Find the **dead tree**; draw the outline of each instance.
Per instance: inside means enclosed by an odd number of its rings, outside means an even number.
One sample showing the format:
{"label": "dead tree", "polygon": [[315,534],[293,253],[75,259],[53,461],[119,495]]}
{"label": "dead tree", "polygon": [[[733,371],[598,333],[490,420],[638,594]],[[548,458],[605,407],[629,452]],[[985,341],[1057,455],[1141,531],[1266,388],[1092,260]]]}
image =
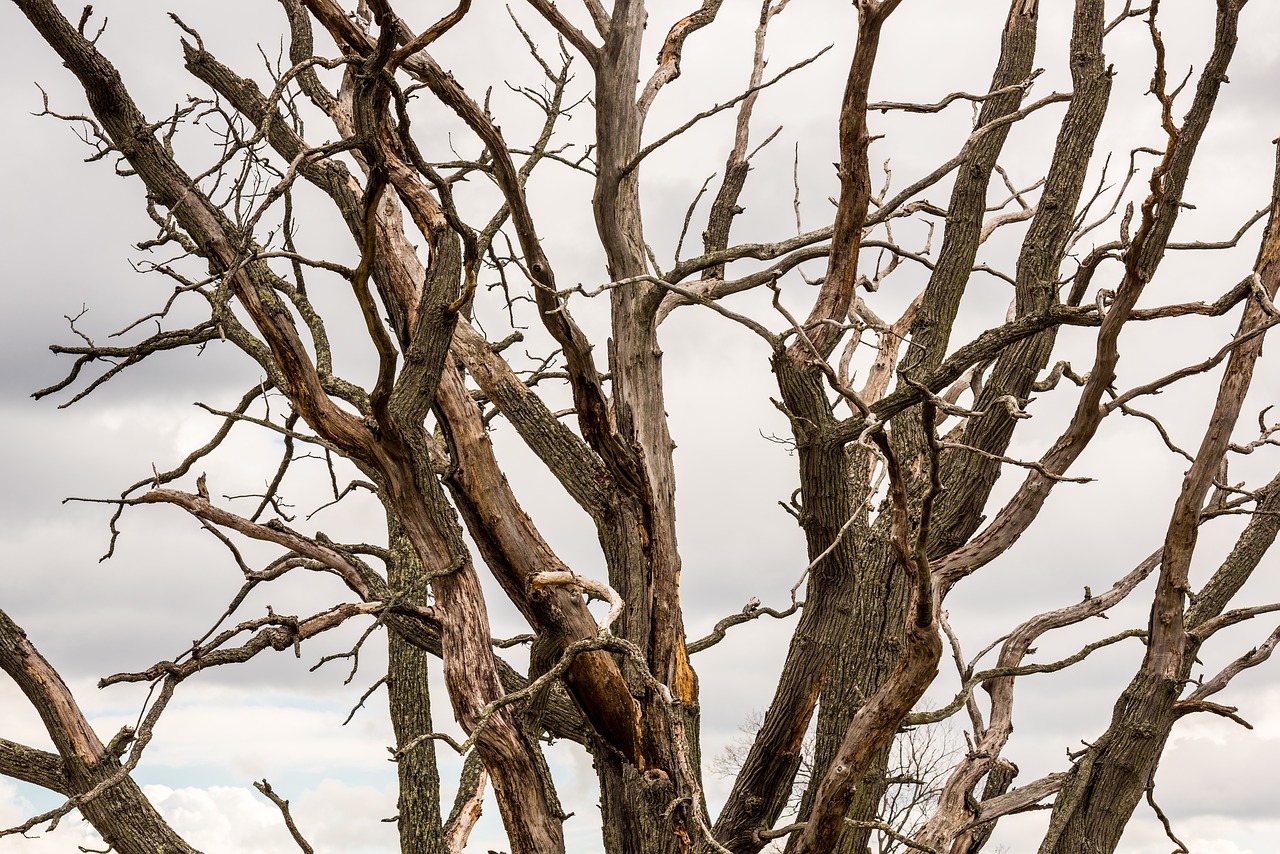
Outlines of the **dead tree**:
{"label": "dead tree", "polygon": [[[460,851],[487,779],[514,854],[564,851],[564,814],[538,740],[545,731],[588,750],[598,772],[603,840],[609,854],[755,853],[775,839],[797,854],[864,853],[874,833],[912,851],[977,852],[1001,817],[1054,800],[1042,852],[1111,851],[1153,779],[1171,727],[1193,711],[1240,718],[1210,697],[1272,653],[1278,633],[1207,681],[1191,682],[1196,653],[1219,630],[1280,608],[1232,603],[1277,535],[1280,479],[1253,486],[1228,480],[1228,460],[1278,444],[1264,411],[1252,436],[1239,423],[1280,285],[1280,184],[1230,240],[1172,243],[1192,170],[1230,70],[1246,0],[1219,0],[1207,61],[1184,81],[1169,79],[1157,1],[1107,17],[1104,0],[1076,0],[1069,32],[1043,31],[1036,0],[1009,3],[987,92],[954,92],[933,104],[871,99],[894,84],[877,76],[886,39],[916,27],[911,0],[856,0],[846,82],[825,113],[838,154],[830,189],[834,217],[816,230],[801,229],[799,154],[794,161],[796,231],[761,243],[737,240],[754,158],[785,129],[761,139],[751,120],[779,81],[808,73],[825,48],[777,72],[766,68],[767,35],[788,0],[760,5],[745,88],[662,133],[649,116],[670,98],[686,55],[731,12],[713,0],[661,27],[656,61],[643,40],[651,13],[641,0],[584,1],[582,10],[531,0],[506,22],[464,1],[435,22],[392,0],[279,0],[278,21],[233,37],[269,43],[279,28],[286,48],[266,79],[228,65],[206,46],[219,15],[197,26],[172,16],[193,95],[170,116],[146,116],[86,7],[75,24],[50,0],[12,0],[83,88],[87,113],[45,112],[75,124],[101,160],[143,187],[156,235],[141,246],[147,271],[175,281],[170,301],[126,331],[127,344],[55,346],[76,361],[63,380],[36,393],[81,399],[130,366],[178,348],[235,347],[249,366],[240,402],[210,411],[221,423],[210,442],[113,497],[112,547],[122,515],[156,503],[180,509],[225,543],[245,582],[215,628],[174,659],[103,680],[159,685],[142,727],[103,745],[21,629],[0,614],[0,663],[43,717],[58,754],[0,741],[0,771],[66,795],[65,806],[18,829],[78,809],[118,851],[191,850],[147,803],[131,777],[169,696],[204,670],[291,648],[353,620],[387,632],[386,682],[400,786],[398,827],[404,852]],[[788,606],[747,605],[698,642],[686,636],[675,500],[679,467],[668,414],[660,326],[677,310],[756,336],[773,374],[743,393],[771,396],[789,425],[799,487],[786,503],[807,544]],[[1064,483],[1088,480],[1070,471],[1116,412],[1150,420],[1153,438],[1191,461],[1162,545],[1104,592],[1029,618],[1000,641],[995,665],[964,659],[943,607],[951,589],[1010,550]],[[1103,647],[1134,638],[1147,649],[1105,732],[1059,772],[1011,789],[1017,766],[1005,756],[1018,677],[1064,669]],[[789,652],[726,801],[714,812],[703,792],[698,675],[689,657],[763,615],[795,618]],[[972,740],[916,829],[884,818],[894,736],[965,710]],[[570,566],[556,554],[511,484],[490,432],[495,421],[509,426],[596,530],[603,567]],[[1152,51],[1159,140],[1131,150],[1118,179],[1098,138],[1114,101],[1108,34],[1146,27]],[[694,195],[675,244],[645,214],[645,180],[666,148],[689,144],[722,112],[735,118],[723,168]],[[1237,318],[1236,332],[1214,353],[1175,352],[1167,374],[1121,386],[1121,334],[1135,325],[1196,316]],[[945,159],[899,188],[872,168],[899,139],[877,135],[885,114],[933,114],[971,104],[974,122]],[[310,507],[375,500],[387,521],[361,545],[306,532],[280,501],[295,469],[327,465],[334,493]],[[510,87],[536,109],[537,121],[507,120],[474,69],[440,59],[513,25],[542,76]],[[1202,301],[1166,302],[1149,290],[1169,253],[1233,248],[1262,221],[1261,249],[1237,283],[1202,282]],[[250,511],[209,487],[227,434],[254,428],[278,435],[285,453]],[[1108,612],[1150,575],[1157,578],[1149,623],[1100,638],[1058,663],[1027,664],[1038,637]],[[350,601],[307,616],[240,614],[249,590],[306,571],[337,575]],[[1221,383],[1190,455],[1136,402],[1213,371]],[[530,668],[521,674],[496,651],[479,575],[488,572],[530,625]],[[1236,548],[1199,590],[1188,573],[1202,524],[1248,513]],[[1006,168],[1010,133],[1049,115],[1057,129],[1034,182],[1020,185]],[[559,258],[548,240],[575,195],[594,215],[593,262]],[[1019,459],[1012,448],[1049,392],[1075,402],[1038,459]],[[1069,92],[1038,93],[1037,39],[1068,39]],[[437,743],[472,753],[454,815],[441,812]],[[428,672],[440,667],[464,742],[437,731],[429,713]],[[960,304],[991,279],[1010,289],[1009,305],[972,326]],[[950,655],[962,688],[941,710],[917,708]],[[779,828],[811,730],[815,747],[795,821]],[[299,227],[324,216],[346,228],[339,246],[310,246]],[[1064,330],[1092,337],[1083,366],[1058,359]],[[349,351],[373,354],[369,382],[355,382],[336,367]],[[247,538],[281,550],[267,566],[249,566],[234,545]],[[979,254],[995,233],[1018,247],[1000,270]],[[913,299],[889,293],[909,268],[924,282]],[[281,797],[262,782],[302,849],[310,850]],[[214,146],[182,145],[196,124],[215,130]],[[169,322],[177,302],[203,314],[192,326]],[[992,500],[1000,476],[1019,483],[1009,499]],[[683,255],[686,238],[701,226],[699,254]],[[532,179],[561,180],[552,200]]]}

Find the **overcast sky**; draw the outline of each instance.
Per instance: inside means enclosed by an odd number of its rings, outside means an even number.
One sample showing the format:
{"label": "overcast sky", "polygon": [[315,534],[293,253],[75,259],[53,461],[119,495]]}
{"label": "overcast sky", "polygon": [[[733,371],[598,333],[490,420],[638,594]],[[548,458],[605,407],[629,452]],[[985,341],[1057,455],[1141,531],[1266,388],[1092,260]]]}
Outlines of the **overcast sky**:
{"label": "overcast sky", "polygon": [[[224,551],[177,509],[150,506],[127,513],[115,558],[106,563],[108,509],[61,501],[68,496],[109,497],[158,468],[170,468],[218,426],[191,401],[228,409],[258,375],[229,347],[165,356],[133,369],[65,411],[66,393],[35,403],[29,393],[60,380],[70,363],[47,352],[49,343],[75,344],[64,315],[99,342],[164,301],[169,285],[134,273],[135,243],[153,236],[137,181],[114,176],[108,162],[83,164],[87,151],[66,125],[39,117],[41,82],[59,113],[86,110],[72,79],[12,5],[0,2],[0,152],[6,165],[0,385],[0,542],[8,559],[0,574],[0,604],[64,674],[104,739],[137,716],[144,696],[133,688],[96,689],[97,678],[174,657],[217,618],[240,578]],[[393,741],[379,692],[346,728],[340,723],[379,673],[376,643],[349,685],[341,661],[307,673],[321,655],[351,646],[348,632],[226,672],[207,673],[182,686],[136,776],[179,832],[207,853],[274,854],[295,850],[273,809],[250,785],[265,776],[292,803],[300,828],[320,851],[394,851],[394,776],[385,748]],[[670,417],[677,450],[686,625],[694,638],[753,597],[780,608],[806,561],[800,534],[778,504],[795,486],[794,457],[768,436],[785,434],[786,423],[771,405],[766,351],[750,333],[688,307],[664,326]],[[1099,482],[1058,488],[1039,524],[1014,550],[955,591],[947,603],[952,622],[970,655],[1032,614],[1078,601],[1083,585],[1104,590],[1159,544],[1185,464],[1164,450],[1149,425],[1131,420],[1105,424],[1098,443],[1072,470]],[[1179,723],[1162,765],[1156,794],[1196,854],[1280,851],[1274,794],[1280,760],[1280,668],[1248,671],[1222,698],[1256,726],[1250,733],[1219,717]],[[795,0],[770,33],[771,72],[836,43],[816,64],[764,94],[757,109],[756,139],[785,126],[757,163],[736,234],[741,239],[778,238],[794,231],[791,161],[798,149],[804,227],[824,224],[834,186],[834,110],[847,68],[854,11],[838,0]],[[1274,96],[1280,80],[1280,3],[1256,0],[1245,9],[1242,43],[1191,181],[1175,240],[1223,240],[1267,200],[1280,115]],[[245,73],[263,77],[255,41],[275,55],[283,16],[274,2],[101,1],[94,12],[111,20],[100,44],[154,118],[199,89],[180,74],[179,33],[165,15],[170,9],[201,30],[211,51]],[[935,101],[953,90],[982,91],[990,78],[1005,0],[906,0],[886,28],[872,99]],[[1104,731],[1113,700],[1142,656],[1132,640],[1099,653],[1069,673],[1027,678],[1019,686],[1016,733],[1004,755],[1021,766],[1020,784],[1065,766],[1065,752]],[[704,755],[709,761],[738,736],[738,725],[767,704],[790,626],[761,620],[695,659],[703,691]],[[654,107],[649,139],[742,89],[758,5],[729,0],[715,26],[689,40],[683,75]],[[726,116],[645,163],[647,235],[663,262],[671,257],[686,207],[702,180],[722,167],[730,119]],[[1143,23],[1132,20],[1107,40],[1116,71],[1116,103],[1099,144],[1121,163],[1132,146],[1162,144],[1148,88],[1151,50]],[[531,187],[544,238],[562,281],[599,282],[586,182],[548,177]],[[934,117],[873,116],[873,163],[890,160],[898,188],[956,151],[971,117],[962,104]],[[495,435],[517,490],[561,556],[581,572],[600,571],[593,532],[501,427]],[[474,88],[536,72],[507,19],[480,8],[440,45],[438,57]],[[1226,339],[1228,326],[1195,321],[1125,333],[1120,385],[1128,386],[1209,354]],[[1235,254],[1174,256],[1163,267],[1148,303],[1215,298],[1248,272],[1261,230],[1256,226]],[[550,753],[572,819],[565,825],[570,852],[600,850],[591,761],[569,744]],[[1210,4],[1173,2],[1163,15],[1172,78],[1203,65],[1212,25]],[[276,467],[272,437],[244,433],[208,474],[214,493],[251,492]],[[1053,107],[1014,131],[1003,163],[1023,186],[1041,175],[1063,110]],[[1070,86],[1064,59],[1071,3],[1043,2],[1036,97]],[[307,613],[343,599],[341,588],[312,579],[283,584],[246,604],[244,613]],[[1151,402],[1183,446],[1196,445],[1214,380]],[[1145,622],[1147,584],[1105,624],[1095,622],[1041,643],[1037,662],[1068,654],[1090,639]],[[1045,397],[1012,453],[1034,458],[1060,429],[1073,399],[1067,389]],[[46,746],[37,717],[9,684],[0,684],[0,736]],[[1256,621],[1220,635],[1203,655],[1207,674],[1265,638],[1274,625]],[[380,519],[367,503],[315,520],[336,539],[377,540]],[[2,852],[65,852],[94,838],[77,819],[40,839],[0,839]],[[0,826],[56,803],[36,789],[0,780]],[[1002,318],[1009,290],[995,278],[976,282],[962,324]],[[995,843],[1016,852],[1034,849],[1047,813],[1003,820]],[[1121,849],[1163,853],[1170,844],[1143,805]],[[1227,522],[1206,532],[1194,574],[1203,580],[1241,525]],[[1280,392],[1275,353],[1263,360],[1244,422]],[[1245,590],[1241,605],[1280,600],[1274,555]],[[493,108],[510,136],[529,121],[515,94],[497,88]],[[900,308],[924,279],[905,268],[878,299]],[[349,240],[322,221],[302,238],[350,259]],[[689,9],[669,2],[653,5],[648,33],[655,39]],[[1233,478],[1259,483],[1273,472],[1280,455],[1259,453]],[[519,618],[494,590],[495,634],[522,632]],[[996,238],[979,259],[1010,270],[1015,241]],[[476,832],[474,850],[504,847],[492,822]],[[1063,335],[1064,352],[1085,358],[1087,334]],[[944,704],[955,681],[944,672],[928,699]],[[729,781],[707,774],[713,809],[727,793]],[[441,752],[446,790],[460,764]],[[345,357],[353,376],[369,363],[358,353]],[[586,94],[585,64],[579,61],[576,93]],[[545,47],[552,41],[517,7]],[[436,725],[453,726],[442,702]]]}

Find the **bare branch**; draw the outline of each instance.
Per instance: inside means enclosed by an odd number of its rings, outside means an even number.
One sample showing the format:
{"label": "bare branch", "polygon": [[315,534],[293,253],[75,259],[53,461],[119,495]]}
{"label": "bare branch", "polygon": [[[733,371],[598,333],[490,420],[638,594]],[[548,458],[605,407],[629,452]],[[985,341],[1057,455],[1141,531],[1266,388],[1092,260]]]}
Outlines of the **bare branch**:
{"label": "bare branch", "polygon": [[705,637],[687,644],[687,648],[690,655],[703,651],[715,645],[725,638],[728,629],[767,615],[776,619],[784,619],[794,614],[804,605],[795,599],[789,607],[781,611],[768,607],[762,607],[757,599],[752,598],[741,611],[724,618],[716,623],[711,633]]}
{"label": "bare branch", "polygon": [[1024,94],[1029,91],[1036,78],[1043,74],[1043,69],[1038,69],[1020,83],[996,89],[981,95],[962,92],[953,92],[934,104],[919,104],[907,102],[874,102],[867,105],[868,111],[879,111],[883,113],[893,110],[897,110],[916,113],[937,113],[959,99],[975,103],[979,103],[1008,94]]}
{"label": "bare branch", "polygon": [[277,806],[280,811],[286,826],[295,842],[304,854],[314,854],[314,848],[307,842],[298,829],[289,810],[289,802],[277,795],[267,780],[263,780],[254,782],[254,787]]}
{"label": "bare branch", "polygon": [[626,165],[622,171],[623,176],[636,169],[642,160],[655,150],[681,135],[700,122],[740,103],[758,92],[771,86],[790,74],[805,67],[818,59],[833,46],[829,45],[810,57],[789,67],[768,80],[751,87],[741,94],[729,100],[714,106],[697,114],[683,124],[651,143],[643,147]]}

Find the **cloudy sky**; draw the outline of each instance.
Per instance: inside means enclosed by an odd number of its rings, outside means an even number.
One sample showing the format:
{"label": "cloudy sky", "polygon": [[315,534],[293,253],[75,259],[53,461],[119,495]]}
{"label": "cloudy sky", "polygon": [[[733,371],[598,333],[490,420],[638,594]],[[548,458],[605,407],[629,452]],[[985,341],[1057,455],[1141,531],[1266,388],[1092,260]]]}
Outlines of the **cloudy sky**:
{"label": "cloudy sky", "polygon": [[[35,403],[29,394],[62,378],[68,363],[49,354],[49,343],[75,343],[65,318],[99,342],[164,301],[169,285],[134,273],[135,243],[153,236],[136,182],[114,176],[108,163],[82,163],[87,152],[69,128],[38,113],[41,84],[59,113],[83,112],[83,96],[12,4],[0,4],[0,152],[6,165],[1,353],[0,538],[8,559],[0,573],[0,603],[63,673],[104,739],[137,716],[144,696],[133,688],[96,689],[99,677],[174,657],[215,620],[240,580],[224,551],[177,510],[153,507],[127,513],[115,558],[103,564],[109,512],[101,506],[61,503],[66,496],[111,497],[152,470],[170,468],[218,426],[191,401],[227,408],[257,379],[254,369],[224,347],[166,357],[130,370],[86,400],[59,411],[67,393]],[[392,740],[380,693],[344,728],[341,721],[378,674],[376,643],[349,684],[343,662],[307,672],[322,655],[350,647],[353,632],[304,647],[301,661],[285,653],[185,683],[165,717],[136,777],[179,831],[205,851],[272,854],[294,850],[274,808],[250,787],[264,777],[292,801],[299,825],[319,851],[393,851],[394,775],[385,750]],[[753,597],[780,607],[804,564],[802,539],[776,503],[794,488],[794,458],[770,437],[786,430],[771,404],[765,348],[742,330],[690,307],[665,326],[671,422],[676,440],[687,625],[694,638]],[[1083,585],[1103,590],[1158,545],[1184,467],[1144,423],[1110,423],[1074,471],[1099,482],[1059,488],[1032,534],[947,600],[952,622],[970,655],[1032,614],[1078,601]],[[1181,838],[1200,854],[1280,851],[1280,826],[1273,795],[1280,758],[1280,669],[1249,671],[1222,697],[1256,726],[1251,733],[1218,718],[1180,723],[1162,764],[1157,793]],[[834,113],[851,48],[852,9],[838,0],[795,0],[770,33],[770,70],[781,69],[834,42],[834,51],[761,97],[755,137],[785,128],[758,160],[739,225],[741,239],[777,238],[794,230],[791,165],[798,150],[804,227],[822,225],[833,189]],[[1267,199],[1280,114],[1274,103],[1280,76],[1280,5],[1258,0],[1245,9],[1242,43],[1191,183],[1175,240],[1225,239]],[[179,33],[164,13],[176,10],[226,63],[262,78],[257,41],[274,57],[283,17],[273,2],[103,1],[93,5],[111,21],[100,43],[151,115],[159,117],[197,88],[179,75]],[[953,90],[982,91],[991,75],[1004,0],[906,0],[886,30],[873,99],[935,101]],[[1065,766],[1064,751],[1098,735],[1142,651],[1134,641],[1099,653],[1067,674],[1025,679],[1018,692],[1018,728],[1005,754],[1022,768],[1021,783]],[[738,725],[766,704],[790,627],[761,620],[696,658],[704,697],[705,756],[713,757],[738,736]],[[650,138],[742,89],[758,5],[729,0],[715,26],[690,40],[683,76],[654,108]],[[692,193],[722,165],[730,122],[726,115],[645,164],[647,233],[660,258],[670,259]],[[1162,142],[1148,88],[1151,48],[1141,21],[1131,21],[1108,38],[1108,58],[1116,64],[1116,103],[1099,145],[1122,161],[1131,147]],[[599,281],[585,183],[557,175],[530,188],[561,280]],[[874,116],[874,161],[890,159],[897,188],[956,151],[971,118],[963,105],[935,117]],[[479,10],[440,46],[439,58],[475,88],[537,72],[505,18]],[[501,427],[495,435],[516,485],[560,555],[581,572],[600,568],[594,535]],[[1120,384],[1133,384],[1207,355],[1224,341],[1227,327],[1201,321],[1126,334]],[[1235,254],[1172,256],[1153,288],[1152,302],[1213,298],[1247,274],[1260,234],[1256,227]],[[600,849],[590,762],[580,751],[558,744],[551,753],[572,818],[566,826],[571,852]],[[214,493],[253,492],[276,464],[272,438],[246,432],[208,473]],[[1167,3],[1164,24],[1172,77],[1203,64],[1213,21],[1207,4]],[[1065,89],[1070,3],[1050,0],[1043,5],[1036,96]],[[1004,166],[1024,186],[1041,174],[1062,110],[1054,107],[1014,131]],[[306,613],[342,599],[339,587],[311,580],[283,584],[246,604],[244,613]],[[1147,585],[1111,617],[1040,644],[1042,662],[1069,653],[1091,638],[1144,622]],[[1195,445],[1212,382],[1151,402],[1182,446]],[[1061,428],[1071,392],[1046,395],[1014,453],[1034,457]],[[0,684],[0,736],[45,746],[38,719],[10,685]],[[1222,634],[1203,656],[1207,674],[1266,637],[1273,626],[1257,621]],[[0,839],[0,852],[65,852],[93,837],[72,819],[40,839]],[[378,517],[369,505],[355,505],[315,521],[336,538],[377,539]],[[41,791],[0,779],[0,827],[56,803]],[[979,280],[962,322],[976,325],[1004,315],[1005,285]],[[1015,852],[1033,849],[1046,815],[1004,820],[995,843]],[[1143,806],[1121,848],[1133,852],[1166,851],[1170,843]],[[1207,532],[1195,571],[1203,580],[1240,527],[1227,522]],[[1276,397],[1280,373],[1274,353],[1262,365],[1246,418]],[[1274,556],[1245,591],[1241,605],[1280,600]],[[493,107],[509,136],[529,121],[517,96],[497,87]],[[351,248],[332,223],[318,222],[303,238],[349,260]],[[905,268],[880,297],[890,309],[907,301],[923,278]],[[1260,483],[1277,466],[1276,453],[1254,455],[1236,476]],[[497,593],[489,599],[499,636],[523,630]],[[688,8],[654,3],[648,31],[659,35]],[[996,238],[980,259],[1009,270],[1015,241]],[[322,481],[304,470],[292,487],[301,504]],[[496,826],[479,829],[474,848],[503,848]],[[1088,338],[1068,333],[1063,352],[1084,358]],[[729,781],[707,775],[712,807],[727,794]],[[928,698],[944,704],[952,685],[945,673]],[[446,790],[461,763],[442,755]],[[369,364],[360,352],[345,357],[354,376]]]}

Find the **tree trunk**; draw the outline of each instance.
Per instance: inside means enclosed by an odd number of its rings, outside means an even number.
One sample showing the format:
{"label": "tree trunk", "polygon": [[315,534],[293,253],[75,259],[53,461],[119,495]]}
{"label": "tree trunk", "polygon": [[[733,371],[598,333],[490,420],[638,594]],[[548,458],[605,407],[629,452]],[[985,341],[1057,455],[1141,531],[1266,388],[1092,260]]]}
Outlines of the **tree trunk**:
{"label": "tree trunk", "polygon": [[[402,854],[446,854],[441,816],[439,782],[435,740],[428,738],[398,757],[396,765],[399,786],[397,826]],[[387,685],[389,710],[398,748],[425,734],[433,732],[428,676],[431,656],[397,632],[389,630]],[[423,575],[422,567],[402,531],[392,521],[390,528],[391,563],[389,569],[389,586],[412,604],[426,604],[419,580]]]}
{"label": "tree trunk", "polygon": [[[639,482],[618,471],[620,492],[615,508],[599,527],[612,585],[628,605],[614,631],[638,646],[653,676],[670,690],[673,706],[642,682],[627,661],[622,666],[640,706],[643,758],[636,767],[597,755],[606,828],[606,846],[610,854],[659,854],[691,851],[697,835],[691,817],[705,808],[700,795],[698,743],[697,679],[688,661],[679,593],[681,563],[676,542],[674,448],[665,413],[661,348],[658,343],[656,314],[663,292],[651,284],[636,281],[611,291],[612,337],[608,353],[612,382],[613,426],[622,445],[636,455]],[[595,67],[597,174],[593,203],[597,227],[611,281],[628,279],[648,273],[639,197],[639,171],[632,162],[639,151],[645,113],[635,97],[646,11],[640,0],[619,0],[612,9],[612,23]],[[674,731],[686,733],[684,744],[675,742]]]}
{"label": "tree trunk", "polygon": [[[905,581],[888,548],[870,548],[853,581],[854,627],[838,651],[842,659],[823,682],[814,763],[815,780],[827,771],[856,713],[889,676],[902,654],[907,597]],[[967,285],[981,235],[989,181],[1009,130],[1007,125],[984,135],[958,171],[939,257],[911,331],[911,340],[899,372],[908,378],[937,366],[945,353],[958,307]],[[999,465],[988,465],[989,477],[973,478],[969,459],[955,469],[975,488],[958,497],[952,482],[958,478],[947,477],[948,489],[938,501],[938,519],[929,548],[931,554],[943,553],[966,539],[981,521],[980,509],[995,480]],[[1038,14],[1026,11],[1022,0],[1013,0],[1002,39],[1000,58],[990,86],[992,91],[1020,84],[1032,73]],[[885,788],[883,776],[890,746],[885,745],[872,765],[872,775],[858,782],[848,818],[866,824],[876,819]],[[893,442],[907,470],[926,471],[919,462],[927,452],[918,414],[913,408],[894,419]],[[985,100],[977,122],[980,127],[1018,109],[1023,92],[1017,91]],[[833,849],[840,854],[866,854],[872,831],[851,824]],[[850,478],[866,480],[867,455],[852,453]],[[812,785],[802,804],[800,819],[806,819],[816,793]],[[908,475],[913,504],[917,502],[924,482]],[[883,542],[888,520],[878,527]],[[792,838],[788,850],[793,850],[799,839]],[[1036,375],[1032,367],[1027,384]]]}
{"label": "tree trunk", "polygon": [[1133,812],[1147,787],[1173,722],[1172,709],[1181,688],[1180,681],[1139,673],[1125,690],[1115,707],[1111,725],[1106,734],[1092,744],[1084,756],[1073,768],[1070,776],[1056,798],[1049,828],[1039,850],[1040,854],[1109,854],[1115,850]]}
{"label": "tree trunk", "polygon": [[[1235,337],[1243,342],[1231,352],[1221,378],[1217,400],[1194,461],[1186,474],[1168,526],[1149,624],[1147,648],[1141,667],[1113,709],[1112,724],[1075,765],[1054,804],[1050,828],[1040,848],[1041,854],[1065,854],[1070,851],[1113,852],[1143,792],[1151,785],[1165,743],[1179,715],[1179,695],[1188,680],[1208,623],[1229,600],[1221,594],[1243,582],[1258,554],[1256,542],[1275,537],[1275,527],[1255,515],[1238,541],[1236,547],[1206,586],[1214,595],[1193,600],[1193,610],[1188,614],[1189,569],[1196,546],[1203,504],[1220,471],[1262,350],[1267,312],[1262,300],[1255,295],[1248,300]],[[1189,156],[1198,142],[1234,49],[1240,2],[1220,0],[1215,50],[1197,87],[1196,101],[1177,141],[1165,157]],[[1280,156],[1278,152],[1269,219],[1254,271],[1263,294],[1271,301],[1280,289]]]}

